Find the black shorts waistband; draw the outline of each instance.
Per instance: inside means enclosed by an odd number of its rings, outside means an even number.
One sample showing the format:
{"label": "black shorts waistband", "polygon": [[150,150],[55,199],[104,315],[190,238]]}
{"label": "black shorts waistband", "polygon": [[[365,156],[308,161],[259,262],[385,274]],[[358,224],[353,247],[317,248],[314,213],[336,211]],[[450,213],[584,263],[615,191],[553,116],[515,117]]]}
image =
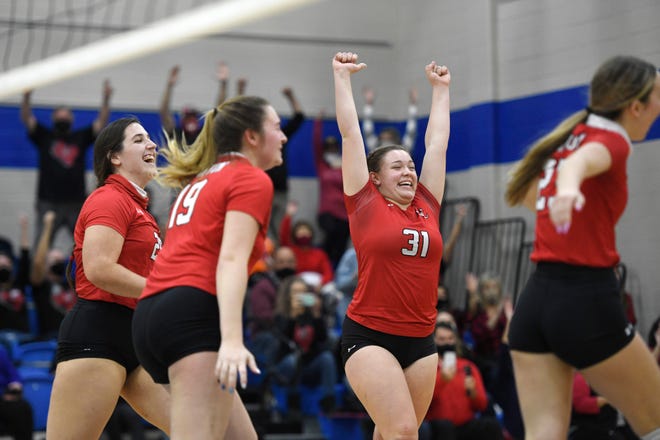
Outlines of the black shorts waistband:
{"label": "black shorts waistband", "polygon": [[574,265],[565,263],[551,262],[538,262],[536,266],[536,273],[542,276],[557,277],[562,277],[576,279],[596,277],[606,276],[610,276],[614,275],[614,267],[597,267]]}

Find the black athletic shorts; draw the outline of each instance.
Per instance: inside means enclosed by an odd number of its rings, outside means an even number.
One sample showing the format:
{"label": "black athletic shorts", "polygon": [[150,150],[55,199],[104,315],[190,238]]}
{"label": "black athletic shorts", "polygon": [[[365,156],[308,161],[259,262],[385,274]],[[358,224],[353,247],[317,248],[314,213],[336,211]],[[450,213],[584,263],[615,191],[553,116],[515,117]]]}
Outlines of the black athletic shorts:
{"label": "black athletic shorts", "polygon": [[425,337],[408,337],[388,334],[370,329],[352,320],[347,315],[343,322],[341,340],[341,355],[344,367],[350,356],[360,349],[367,346],[374,345],[382,347],[391,353],[398,361],[403,369],[405,369],[419,359],[438,352],[434,342],[433,333]]}
{"label": "black athletic shorts", "polygon": [[511,350],[535,353],[553,353],[567,363],[578,369],[584,369],[608,358],[623,348],[633,339],[635,332],[633,326],[626,319],[616,277],[613,269],[576,266],[558,263],[539,263],[523,291],[516,305],[509,332],[509,344]]}
{"label": "black athletic shorts", "polygon": [[133,313],[132,309],[123,305],[104,301],[95,301],[78,298],[71,310],[66,314],[60,326],[56,356],[56,362],[59,362],[82,358],[100,358],[113,360],[124,367],[128,375],[139,365],[133,345],[131,328]]}
{"label": "black athletic shorts", "polygon": [[153,296],[140,300],[134,314],[133,327],[133,339],[139,361],[156,383],[169,384],[168,368],[177,361],[191,354],[210,351],[217,352],[220,345],[219,312],[216,296],[196,288],[185,286],[169,289]]}

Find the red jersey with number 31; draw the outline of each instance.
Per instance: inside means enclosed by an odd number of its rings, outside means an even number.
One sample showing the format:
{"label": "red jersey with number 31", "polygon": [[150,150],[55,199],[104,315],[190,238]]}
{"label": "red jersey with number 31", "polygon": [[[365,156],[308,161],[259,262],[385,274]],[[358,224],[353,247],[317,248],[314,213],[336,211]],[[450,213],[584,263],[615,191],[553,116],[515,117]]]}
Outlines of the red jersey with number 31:
{"label": "red jersey with number 31", "polygon": [[440,206],[435,198],[422,184],[418,184],[415,196],[410,206],[404,211],[383,197],[370,180],[359,192],[352,196],[345,196],[351,235],[357,255],[359,276],[357,286],[347,312],[351,319],[368,328],[389,334],[412,337],[426,337],[433,332],[435,324],[439,267],[442,254],[442,241],[439,225]]}
{"label": "red jersey with number 31", "polygon": [[214,295],[217,295],[216,280],[216,271],[224,230],[225,215],[229,211],[239,211],[250,215],[259,223],[260,227],[248,263],[250,269],[264,253],[265,240],[273,196],[273,185],[267,174],[262,170],[252,165],[242,156],[232,155],[229,161],[226,156],[208,170],[197,177],[182,190],[174,204],[169,218],[165,243],[156,263],[149,277],[141,298],[147,297],[177,286],[188,286],[197,288]]}
{"label": "red jersey with number 31", "polygon": [[[556,150],[546,164],[540,180],[537,201],[536,237],[531,259],[536,262],[560,262],[575,265],[595,267],[614,267],[620,260],[616,247],[615,226],[624,211],[628,197],[626,163],[632,148],[627,133],[619,124],[605,118],[591,114],[585,124],[578,124],[562,147]],[[606,147],[611,156],[611,167],[605,172],[584,180],[580,188],[585,198],[585,204],[580,212],[573,210],[571,224],[567,234],[558,234],[550,219],[548,206],[556,192],[556,168],[576,150],[587,143],[598,143]]]}

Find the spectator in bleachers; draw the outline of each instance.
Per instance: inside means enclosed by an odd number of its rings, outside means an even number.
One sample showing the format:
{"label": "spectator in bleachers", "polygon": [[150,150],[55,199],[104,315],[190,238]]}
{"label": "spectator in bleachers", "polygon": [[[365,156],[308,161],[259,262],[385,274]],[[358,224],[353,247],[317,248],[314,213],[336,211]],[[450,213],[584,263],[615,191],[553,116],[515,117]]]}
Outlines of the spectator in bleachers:
{"label": "spectator in bleachers", "polygon": [[75,292],[66,279],[66,269],[69,258],[58,249],[49,247],[53,230],[55,215],[54,211],[47,211],[43,218],[42,234],[37,244],[31,267],[30,280],[38,318],[39,328],[39,337],[43,339],[56,338],[62,320],[67,311],[73,307],[77,298]]}
{"label": "spectator in bleachers", "polygon": [[448,238],[443,242],[443,253],[440,268],[440,281],[442,284],[444,274],[450,265],[453,256],[453,252],[458,241],[463,226],[463,222],[467,214],[468,204],[460,203],[455,206],[455,216],[453,225]]}
{"label": "spectator in bleachers", "polygon": [[466,276],[466,286],[468,293],[468,304],[463,323],[463,329],[469,331],[474,342],[473,350],[480,370],[484,379],[487,389],[491,388],[492,378],[507,320],[504,308],[501,280],[499,276],[491,272],[485,272],[478,278],[470,272]]}
{"label": "spectator in bleachers", "polygon": [[296,273],[296,262],[295,255],[290,247],[280,246],[273,253],[271,269],[267,272],[248,290],[246,302],[248,319],[247,326],[250,336],[247,342],[258,363],[263,363],[267,366],[273,363],[277,354],[277,349],[279,341],[273,329],[278,299],[278,291],[282,282]]}
{"label": "spectator in bleachers", "polygon": [[30,257],[30,248],[28,226],[28,219],[26,215],[20,215],[20,255],[17,261],[13,253],[13,246],[8,239],[0,237],[1,244],[0,249],[0,329],[14,330],[26,333],[30,332],[27,298],[25,292],[29,283]]}
{"label": "spectator in bleachers", "polygon": [[349,246],[342,256],[336,269],[334,281],[336,289],[340,291],[342,295],[337,304],[336,316],[340,320],[339,325],[343,322],[344,317],[349,304],[353,297],[354,290],[357,286],[358,278],[358,270],[357,255],[351,241],[349,241]]}
{"label": "spectator in bleachers", "polygon": [[279,376],[285,378],[290,385],[299,383],[310,386],[320,386],[322,390],[322,397],[319,404],[322,411],[328,413],[333,411],[336,405],[334,388],[337,381],[337,367],[335,359],[328,346],[328,332],[323,314],[321,298],[302,278],[293,276],[288,278],[281,284],[278,299],[276,318],[277,330],[287,343],[281,343],[281,358],[278,362],[277,369]]}
{"label": "spectator in bleachers", "polygon": [[291,225],[293,216],[297,213],[298,209],[297,202],[291,201],[287,204],[286,213],[280,225],[280,245],[291,247],[295,254],[297,266],[297,273],[312,272],[317,273],[321,276],[322,284],[325,284],[333,280],[334,272],[328,256],[323,249],[319,248],[314,245],[314,230],[311,222],[301,219]]}
{"label": "spectator in bleachers", "polygon": [[335,136],[323,137],[323,111],[314,122],[313,140],[314,160],[319,183],[319,204],[317,221],[324,234],[322,247],[328,256],[333,267],[336,267],[345,250],[350,236],[348,218],[344,202],[341,165],[341,153],[339,141]]}
{"label": "spectator in bleachers", "polygon": [[477,367],[470,361],[464,358],[458,344],[459,338],[455,328],[449,323],[442,321],[435,326],[434,339],[438,352],[438,368],[433,397],[419,435],[420,440],[442,439],[453,440],[492,440],[503,439],[502,431],[498,422],[495,418],[480,415],[487,407],[488,399],[481,376]]}
{"label": "spectator in bleachers", "polygon": [[23,385],[19,374],[13,364],[4,347],[0,346],[0,435],[5,434],[9,434],[16,440],[32,440],[33,428],[33,417],[31,405],[22,396]]}
{"label": "spectator in bleachers", "polygon": [[418,94],[416,88],[412,87],[409,92],[408,118],[403,139],[397,128],[392,126],[381,129],[377,135],[375,132],[375,127],[373,121],[373,105],[375,98],[375,91],[370,87],[363,88],[363,96],[365,103],[363,109],[362,131],[368,151],[371,151],[379,147],[390,145],[402,145],[410,154],[414,148],[417,134],[417,100]]}
{"label": "spectator in bleachers", "polygon": [[73,131],[74,117],[69,107],[59,106],[52,111],[52,128],[48,128],[37,120],[32,111],[30,101],[32,90],[24,93],[19,117],[27,130],[28,136],[37,149],[39,156],[39,167],[36,212],[36,238],[41,236],[42,219],[46,211],[53,210],[56,214],[53,226],[53,239],[61,227],[66,227],[73,234],[78,214],[87,195],[85,180],[85,169],[86,151],[94,142],[100,131],[107,125],[110,114],[110,101],[113,91],[109,81],[105,80],[103,84],[102,103],[97,117],[92,124]]}
{"label": "spectator in bleachers", "polygon": [[[182,145],[184,143],[191,146],[200,131],[202,126],[200,119],[202,115],[200,111],[192,107],[184,107],[181,112],[178,122],[176,120],[170,109],[170,104],[173,90],[179,80],[180,66],[176,65],[170,69],[159,109],[159,114],[162,127],[165,132],[170,138],[175,139]],[[224,102],[227,96],[227,85],[229,74],[229,70],[227,66],[224,62],[219,62],[217,73],[217,78],[219,82],[219,91],[216,106]],[[242,78],[238,83],[238,89],[237,94],[241,96],[244,92],[246,81]]]}
{"label": "spectator in bleachers", "polygon": [[511,298],[504,299],[503,308],[507,320],[507,324],[503,334],[495,370],[495,378],[491,389],[492,397],[502,410],[502,422],[510,438],[520,440],[525,439],[524,428],[517,393],[512,361],[508,344],[508,336],[509,324],[513,314],[514,307]]}
{"label": "spectator in bleachers", "polygon": [[[304,121],[304,114],[300,103],[291,87],[286,87],[281,90],[283,95],[290,105],[293,114],[282,128],[283,133],[287,136],[287,141],[282,147],[282,153],[283,163],[266,171],[271,179],[274,189],[274,195],[269,226],[269,235],[274,241],[279,241],[279,229],[286,212],[287,206],[289,201],[288,196],[289,191],[288,170],[288,166],[289,142],[302,125]],[[286,245],[280,242],[279,245]]]}
{"label": "spectator in bleachers", "polygon": [[624,438],[617,430],[618,413],[616,409],[610,405],[606,398],[598,395],[591,388],[583,376],[579,372],[575,372],[572,390],[572,413],[568,440],[592,440],[596,439],[603,440],[607,439],[616,440],[624,440]]}

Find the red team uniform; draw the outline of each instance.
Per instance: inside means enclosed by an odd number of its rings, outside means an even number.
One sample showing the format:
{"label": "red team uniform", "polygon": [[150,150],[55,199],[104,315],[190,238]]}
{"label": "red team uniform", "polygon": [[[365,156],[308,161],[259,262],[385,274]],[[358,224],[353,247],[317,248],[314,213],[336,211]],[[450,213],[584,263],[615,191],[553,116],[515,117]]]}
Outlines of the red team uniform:
{"label": "red team uniform", "polygon": [[410,206],[404,211],[383,197],[374,184],[370,180],[357,194],[345,197],[349,219],[351,235],[356,251],[360,276],[351,302],[347,311],[347,317],[369,329],[393,335],[412,337],[425,337],[433,333],[435,326],[439,266],[442,254],[442,241],[439,225],[440,206],[434,196],[420,183]]}
{"label": "red team uniform", "polygon": [[[565,143],[553,153],[540,177],[537,204],[536,238],[531,259],[537,263],[537,268],[520,296],[510,325],[509,342],[512,350],[537,353],[553,353],[568,364],[580,369],[586,368],[606,359],[626,346],[634,336],[633,326],[627,320],[623,310],[618,283],[613,270],[619,259],[615,241],[615,225],[625,209],[628,194],[626,164],[631,148],[629,137],[618,123],[590,113],[586,122],[577,125]],[[584,180],[580,188],[586,200],[582,211],[573,210],[570,228],[566,234],[559,234],[550,219],[548,207],[556,191],[556,169],[560,162],[586,143],[602,144],[611,154],[611,166],[607,171]]]}
{"label": "red team uniform", "polygon": [[[631,150],[630,142],[626,133],[619,125],[603,118],[595,118],[593,114],[591,118],[599,123],[579,124],[564,145],[555,151],[545,168],[539,184],[539,192],[537,205],[536,239],[531,257],[532,261],[562,262],[575,265],[594,267],[614,267],[619,261],[615,240],[615,227],[626,206],[628,196],[626,162]],[[556,170],[561,162],[581,146],[593,142],[600,143],[608,149],[612,159],[610,169],[606,172],[585,180],[580,187],[586,201],[584,209],[580,212],[573,212],[571,226],[567,234],[558,234],[549,217],[548,202],[556,192]]]}
{"label": "red team uniform", "polygon": [[136,274],[146,277],[153,267],[157,254],[161,247],[160,231],[155,219],[147,210],[148,199],[145,192],[118,174],[112,174],[106,179],[105,184],[96,190],[87,198],[79,215],[74,234],[75,245],[73,253],[76,265],[76,291],[79,297],[89,300],[115,303],[134,309],[138,299],[113,294],[97,287],[90,282],[85,275],[82,259],[82,249],[86,228],[96,225],[108,226],[124,237],[123,247],[117,262]]}
{"label": "red team uniform", "polygon": [[269,177],[264,171],[251,165],[245,157],[236,153],[224,156],[207,171],[193,180],[180,194],[172,209],[168,225],[167,245],[160,254],[157,262],[149,277],[141,298],[145,298],[176,286],[188,286],[197,288],[216,296],[216,271],[222,239],[225,217],[227,211],[238,211],[251,215],[261,226],[249,259],[249,269],[264,255],[265,240],[273,196],[273,187]]}

